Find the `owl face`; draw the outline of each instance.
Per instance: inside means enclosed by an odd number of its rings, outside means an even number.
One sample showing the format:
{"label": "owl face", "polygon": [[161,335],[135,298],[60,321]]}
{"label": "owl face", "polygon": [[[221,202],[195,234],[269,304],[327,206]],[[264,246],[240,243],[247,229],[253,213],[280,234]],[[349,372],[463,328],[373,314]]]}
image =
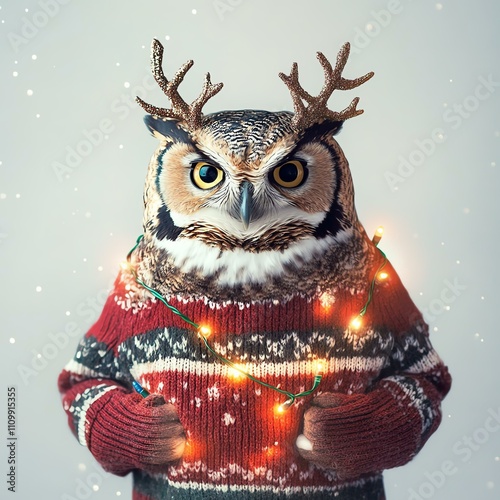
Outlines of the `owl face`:
{"label": "owl face", "polygon": [[148,112],[145,121],[151,133],[161,141],[151,161],[145,187],[144,243],[157,257],[148,263],[150,268],[160,265],[159,260],[166,259],[170,274],[196,275],[223,284],[243,285],[249,282],[265,282],[268,278],[312,262],[328,249],[363,232],[355,214],[353,188],[348,164],[340,147],[333,137],[340,129],[344,121],[363,112],[357,109],[358,97],[341,112],[331,111],[326,103],[334,90],[349,90],[367,81],[373,73],[351,80],[341,76],[349,54],[349,44],[343,44],[334,69],[322,53],[316,54],[325,74],[325,82],[318,96],[313,96],[300,86],[297,65],[293,64],[289,75],[279,75],[290,90],[295,113],[252,110],[228,111],[203,115],[202,108],[207,101],[221,90],[222,84],[212,84],[208,72],[200,96],[189,105],[180,96],[178,87],[194,62],[188,61],[168,81],[162,69],[163,46],[153,39],[151,60],[154,77],[171,103],[171,108],[159,108],[137,98],[138,103]]}
{"label": "owl face", "polygon": [[146,226],[158,241],[165,239],[193,239],[223,250],[245,249],[250,252],[261,252],[267,250],[285,250],[295,243],[308,238],[334,237],[352,227],[356,220],[352,198],[352,185],[346,160],[333,136],[340,128],[343,122],[325,122],[298,135],[291,126],[292,114],[287,112],[276,113],[252,110],[218,112],[204,117],[203,124],[195,133],[190,133],[178,121],[147,116],[145,120],[148,128],[162,142],[152,162],[151,185],[147,186],[146,193],[156,192],[151,202],[157,201],[157,213],[148,212],[152,218],[146,221]]}

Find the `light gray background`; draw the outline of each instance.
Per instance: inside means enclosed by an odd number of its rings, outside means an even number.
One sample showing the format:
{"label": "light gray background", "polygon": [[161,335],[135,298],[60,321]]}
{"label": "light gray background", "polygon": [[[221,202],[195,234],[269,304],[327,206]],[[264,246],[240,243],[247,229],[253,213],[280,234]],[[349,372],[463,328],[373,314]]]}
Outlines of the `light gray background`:
{"label": "light gray background", "polygon": [[[145,1],[47,0],[44,14],[43,1],[0,1],[1,106],[2,126],[0,161],[1,360],[2,380],[0,439],[5,443],[7,386],[18,386],[18,493],[10,496],[2,479],[0,498],[89,499],[131,498],[130,480],[105,474],[70,434],[56,388],[56,377],[75,350],[79,336],[69,336],[76,327],[83,333],[95,321],[117,267],[141,231],[142,191],[148,160],[157,144],[142,124],[143,111],[131,102],[137,92],[154,104],[167,105],[159,89],[149,90],[149,45],[154,35],[166,46],[166,72],[170,75],[188,58],[196,61],[181,90],[190,101],[198,95],[204,73],[209,69],[214,82],[224,81],[224,90],[206,106],[206,112],[236,108],[291,109],[290,95],[276,74],[298,61],[304,85],[312,92],[319,91],[323,76],[314,54],[320,49],[333,61],[342,42],[350,40],[354,49],[344,74],[352,78],[374,69],[376,77],[356,91],[334,95],[329,104],[338,110],[359,94],[365,114],[348,122],[338,139],[350,162],[355,183],[359,216],[370,233],[381,223],[387,229],[381,244],[431,325],[433,343],[450,368],[455,383],[443,407],[443,425],[411,464],[385,473],[388,499],[491,499],[500,497],[500,432],[494,414],[500,419],[498,313],[498,206],[500,128],[498,2],[454,0],[300,1],[227,0]],[[58,176],[54,164],[65,164],[69,147],[87,153],[79,165]],[[7,451],[2,445],[0,471],[5,479]],[[399,176],[395,191],[387,181],[388,171]],[[104,122],[107,139],[94,131]],[[397,173],[404,159],[415,164]],[[88,149],[86,131],[96,143]]]}

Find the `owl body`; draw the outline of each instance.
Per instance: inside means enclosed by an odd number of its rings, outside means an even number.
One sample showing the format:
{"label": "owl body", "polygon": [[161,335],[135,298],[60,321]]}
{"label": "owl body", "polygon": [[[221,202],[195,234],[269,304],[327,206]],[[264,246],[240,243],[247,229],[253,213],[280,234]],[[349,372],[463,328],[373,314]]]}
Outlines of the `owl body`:
{"label": "owl body", "polygon": [[246,110],[201,114],[201,106],[221,88],[207,77],[200,97],[188,106],[176,91],[191,63],[187,63],[168,82],[161,68],[162,47],[153,43],[153,70],[159,85],[172,102],[172,109],[157,108],[138,100],[148,113],[144,122],[160,143],[150,162],[145,185],[143,235],[119,274],[100,318],[81,341],[74,358],[61,373],[59,384],[72,430],[106,470],[121,475],[134,473],[134,500],[198,498],[259,499],[384,499],[382,470],[404,464],[414,456],[440,423],[440,402],[451,386],[448,371],[429,342],[427,327],[392,266],[363,229],[355,211],[353,186],[348,163],[335,138],[345,119],[358,115],[356,99],[340,114],[326,109],[326,101],[334,88],[345,90],[365,82],[371,75],[350,81],[340,76],[349,51],[344,45],[334,70],[321,53],[318,57],[325,71],[325,87],[316,98],[300,87],[295,64],[289,76],[280,75],[292,92],[295,113]]}

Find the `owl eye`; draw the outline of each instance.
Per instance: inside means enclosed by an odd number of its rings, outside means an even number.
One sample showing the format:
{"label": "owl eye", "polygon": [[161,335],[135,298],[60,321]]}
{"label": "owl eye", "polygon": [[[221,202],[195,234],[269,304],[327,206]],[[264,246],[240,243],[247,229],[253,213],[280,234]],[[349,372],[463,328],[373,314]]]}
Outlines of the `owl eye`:
{"label": "owl eye", "polygon": [[305,182],[308,172],[305,166],[305,162],[297,160],[290,160],[275,168],[271,173],[271,179],[277,184],[282,187],[289,188],[296,188]]}
{"label": "owl eye", "polygon": [[224,171],[221,169],[204,161],[200,161],[195,163],[193,168],[191,172],[192,181],[198,188],[206,190],[213,188],[223,181],[224,177]]}

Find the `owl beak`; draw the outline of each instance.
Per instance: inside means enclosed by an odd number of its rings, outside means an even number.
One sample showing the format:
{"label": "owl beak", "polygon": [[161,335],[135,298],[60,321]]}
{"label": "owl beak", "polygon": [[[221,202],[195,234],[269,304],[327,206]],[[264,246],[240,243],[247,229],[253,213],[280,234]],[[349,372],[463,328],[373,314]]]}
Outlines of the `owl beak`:
{"label": "owl beak", "polygon": [[240,188],[240,217],[245,231],[248,227],[250,222],[253,202],[253,191],[254,189],[252,185],[249,181],[243,181]]}

